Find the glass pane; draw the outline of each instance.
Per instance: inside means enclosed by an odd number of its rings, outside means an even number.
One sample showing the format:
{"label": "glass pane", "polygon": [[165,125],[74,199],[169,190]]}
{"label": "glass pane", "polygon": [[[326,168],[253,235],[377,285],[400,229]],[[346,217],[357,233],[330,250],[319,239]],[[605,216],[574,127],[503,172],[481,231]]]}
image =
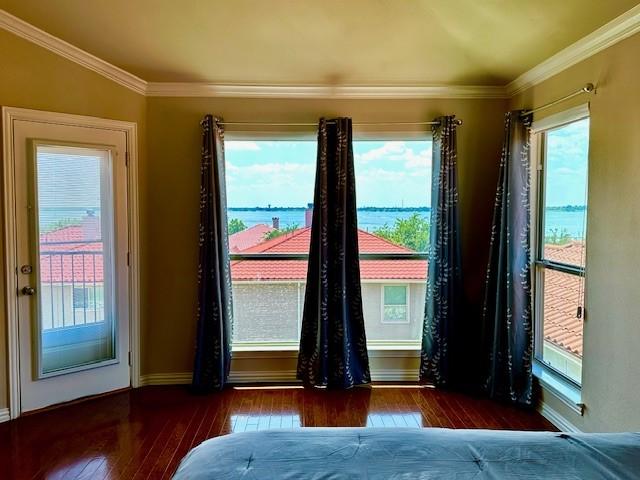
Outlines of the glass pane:
{"label": "glass pane", "polygon": [[[225,145],[228,217],[229,227],[229,248],[231,253],[271,254],[276,253],[307,254],[309,250],[315,175],[316,141],[226,141]],[[304,297],[307,267],[307,260],[260,260],[231,261],[234,307],[234,342],[252,343],[267,342],[299,342],[300,322]]]}
{"label": "glass pane", "polygon": [[[430,140],[409,140],[405,141],[354,141],[354,156],[356,180],[360,253],[409,253],[424,252],[428,251],[431,198],[431,153],[432,144]],[[421,338],[426,288],[427,260],[380,259],[376,260],[361,260],[362,291],[367,338],[368,342],[419,342]],[[381,283],[391,280],[401,281],[403,285],[385,287],[384,298],[380,295]]]}
{"label": "glass pane", "polygon": [[583,318],[578,309],[583,307],[584,291],[584,277],[556,271],[549,269],[544,269],[544,306],[543,331],[544,341],[542,355],[543,361],[580,384],[583,352]]}
{"label": "glass pane", "polygon": [[413,252],[426,252],[428,247],[431,194],[431,141],[422,140],[418,141],[354,141],[354,156],[356,179],[358,215],[358,225],[360,229],[384,239],[391,243],[384,253],[393,253],[398,251]]}
{"label": "glass pane", "polygon": [[545,239],[544,255],[547,259],[578,266],[584,266],[587,198],[587,179],[589,132],[589,119],[584,119],[550,131],[546,133],[546,155],[544,196],[545,206],[543,227]]}
{"label": "glass pane", "polygon": [[46,374],[115,358],[114,338],[112,244],[113,240],[112,183],[110,151],[76,147],[39,145],[36,150],[35,189],[37,208],[37,221],[35,227],[39,237],[36,256],[39,260],[37,293],[38,303],[38,319],[40,342],[38,355],[41,374]]}
{"label": "glass pane", "polygon": [[384,286],[384,299],[385,305],[406,305],[406,300],[407,286]]}
{"label": "glass pane", "polygon": [[307,236],[278,246],[284,240],[301,233],[311,225],[315,175],[316,151],[316,141],[225,141],[226,165],[227,205],[231,253],[253,252],[258,253],[266,249],[281,253],[308,253]]}

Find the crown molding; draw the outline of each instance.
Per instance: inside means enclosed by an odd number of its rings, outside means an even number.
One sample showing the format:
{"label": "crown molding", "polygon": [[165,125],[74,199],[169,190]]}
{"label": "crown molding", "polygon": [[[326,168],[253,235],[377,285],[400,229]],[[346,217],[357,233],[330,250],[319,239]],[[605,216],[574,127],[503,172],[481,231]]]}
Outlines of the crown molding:
{"label": "crown molding", "polygon": [[225,97],[248,98],[298,98],[321,99],[412,99],[435,98],[464,98],[468,99],[493,98],[507,98],[505,87],[497,86],[448,86],[444,85],[406,86],[377,86],[355,85],[328,86],[318,85],[267,85],[192,83],[149,82],[147,87],[146,96],[159,97]]}
{"label": "crown molding", "polygon": [[631,9],[579,40],[534,67],[506,85],[506,92],[509,96],[513,96],[553,76],[640,31],[640,4]]}
{"label": "crown molding", "polygon": [[163,82],[148,82],[26,22],[0,8],[0,27],[14,34],[95,72],[139,94],[154,97],[225,97],[250,98],[366,99],[418,99],[441,98],[476,99],[502,99],[511,97],[547,79],[640,31],[640,5],[638,5],[524,73],[505,86],[449,86],[445,85],[385,86],[348,85],[340,86],[306,85],[269,85]]}
{"label": "crown molding", "polygon": [[4,10],[0,9],[0,27],[20,37],[46,49],[76,63],[142,95],[146,93],[147,82],[136,76],[97,57],[67,42],[44,31],[12,15]]}

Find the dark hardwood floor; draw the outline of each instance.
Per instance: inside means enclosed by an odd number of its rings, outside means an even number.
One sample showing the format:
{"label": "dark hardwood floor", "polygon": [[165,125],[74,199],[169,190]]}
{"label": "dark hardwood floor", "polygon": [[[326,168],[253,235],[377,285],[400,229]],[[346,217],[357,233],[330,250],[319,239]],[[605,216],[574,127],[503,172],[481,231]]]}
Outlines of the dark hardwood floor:
{"label": "dark hardwood floor", "polygon": [[359,388],[345,392],[304,389],[300,387],[237,387],[207,396],[193,396],[183,387],[148,387],[123,392],[31,415],[0,425],[0,479],[153,479],[170,478],[181,459],[191,448],[208,438],[233,432],[264,429],[321,426],[409,427],[414,428],[439,427],[532,430],[555,430],[553,426],[536,413],[461,394],[437,391],[426,387],[375,385],[371,388]]}

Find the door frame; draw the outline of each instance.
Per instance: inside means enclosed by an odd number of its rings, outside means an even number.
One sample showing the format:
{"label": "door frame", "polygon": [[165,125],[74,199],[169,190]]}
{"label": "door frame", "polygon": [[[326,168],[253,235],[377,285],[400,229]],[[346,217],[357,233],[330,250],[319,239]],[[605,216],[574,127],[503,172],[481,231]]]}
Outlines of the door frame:
{"label": "door frame", "polygon": [[137,124],[133,122],[120,121],[87,116],[2,106],[3,181],[4,219],[5,287],[7,327],[9,405],[9,418],[14,419],[21,415],[18,322],[18,276],[17,249],[15,163],[13,140],[15,121],[27,121],[112,130],[125,133],[127,152],[128,234],[129,253],[128,257],[129,269],[129,338],[130,347],[129,358],[131,385],[134,389],[139,386],[140,378],[140,281],[139,236],[138,167]]}

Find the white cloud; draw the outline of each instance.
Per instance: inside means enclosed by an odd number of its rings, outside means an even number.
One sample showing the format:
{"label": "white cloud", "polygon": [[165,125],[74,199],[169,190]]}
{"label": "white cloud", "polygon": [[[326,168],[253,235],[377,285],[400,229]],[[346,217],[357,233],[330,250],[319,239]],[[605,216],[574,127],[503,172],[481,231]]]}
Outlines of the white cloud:
{"label": "white cloud", "polygon": [[260,150],[260,146],[254,141],[225,141],[225,149],[229,151],[255,151]]}
{"label": "white cloud", "polygon": [[417,152],[402,141],[389,141],[382,146],[362,154],[356,154],[355,157],[356,162],[363,164],[376,161],[382,161],[403,162],[404,169],[413,170],[423,170],[428,169],[431,165],[431,158],[432,154],[431,147]]}
{"label": "white cloud", "polygon": [[428,169],[431,167],[432,157],[432,152],[431,148],[429,148],[416,153],[411,149],[407,149],[404,155],[399,159],[405,160],[405,168],[410,170],[415,169]]}
{"label": "white cloud", "polygon": [[388,159],[389,155],[403,153],[406,149],[405,142],[397,141],[388,141],[383,146],[370,150],[363,154],[355,154],[355,160],[364,163],[370,162],[371,161]]}

